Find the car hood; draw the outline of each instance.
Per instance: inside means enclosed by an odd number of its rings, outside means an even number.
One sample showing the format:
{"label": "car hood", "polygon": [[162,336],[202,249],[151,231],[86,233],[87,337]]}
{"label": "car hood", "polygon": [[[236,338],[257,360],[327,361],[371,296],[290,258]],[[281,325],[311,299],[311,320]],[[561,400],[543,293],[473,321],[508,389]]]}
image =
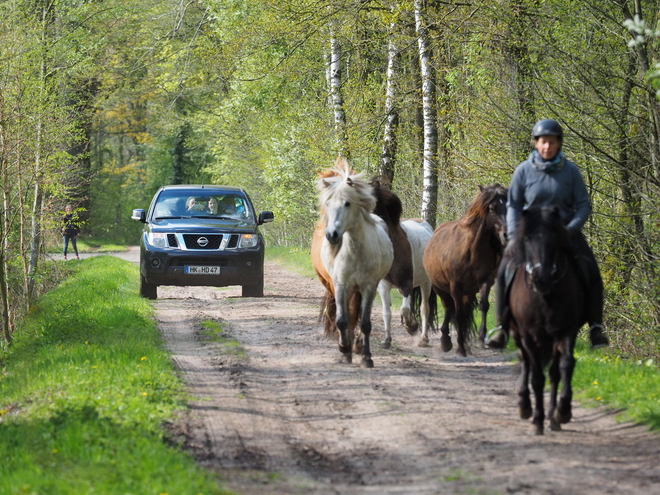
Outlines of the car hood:
{"label": "car hood", "polygon": [[254,223],[250,223],[238,220],[224,219],[217,219],[193,217],[194,218],[182,218],[153,220],[147,224],[152,232],[176,232],[180,233],[191,232],[207,232],[218,231],[224,233],[230,232],[233,233],[252,233],[256,231],[257,227]]}

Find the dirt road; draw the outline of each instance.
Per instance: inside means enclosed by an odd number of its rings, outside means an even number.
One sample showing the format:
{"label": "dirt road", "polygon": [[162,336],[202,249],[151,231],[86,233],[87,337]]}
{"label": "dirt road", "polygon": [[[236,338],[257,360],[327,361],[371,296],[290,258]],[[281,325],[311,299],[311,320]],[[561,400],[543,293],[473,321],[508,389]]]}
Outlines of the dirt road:
{"label": "dirt road", "polygon": [[[439,351],[439,338],[432,335],[430,348],[419,348],[397,321],[393,330],[394,348],[386,351],[377,346],[383,338],[379,307],[374,315],[374,369],[338,363],[337,343],[324,339],[317,318],[321,284],[269,263],[266,272],[266,296],[261,299],[240,298],[240,288],[217,289],[160,287],[156,303],[157,317],[168,347],[193,397],[188,412],[173,429],[204,466],[218,473],[230,488],[241,494],[416,494],[660,494],[660,437],[630,424],[616,424],[611,413],[598,409],[575,407],[573,420],[560,432],[547,431],[543,438],[529,435],[529,423],[517,418],[517,379],[508,355],[472,347],[473,355],[465,359]],[[209,340],[199,324],[207,319],[223,323],[227,336],[240,345]]]}

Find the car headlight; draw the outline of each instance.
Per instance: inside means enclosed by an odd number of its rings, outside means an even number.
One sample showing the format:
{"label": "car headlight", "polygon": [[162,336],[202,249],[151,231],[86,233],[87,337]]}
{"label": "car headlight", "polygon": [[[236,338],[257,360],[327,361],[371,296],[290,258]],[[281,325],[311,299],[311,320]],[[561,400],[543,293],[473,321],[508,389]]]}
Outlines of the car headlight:
{"label": "car headlight", "polygon": [[255,234],[242,234],[241,237],[239,244],[239,247],[244,248],[249,248],[257,246],[258,242],[258,236]]}
{"label": "car headlight", "polygon": [[168,247],[167,237],[167,233],[159,233],[149,232],[147,235],[148,243],[153,246],[160,248],[164,248]]}

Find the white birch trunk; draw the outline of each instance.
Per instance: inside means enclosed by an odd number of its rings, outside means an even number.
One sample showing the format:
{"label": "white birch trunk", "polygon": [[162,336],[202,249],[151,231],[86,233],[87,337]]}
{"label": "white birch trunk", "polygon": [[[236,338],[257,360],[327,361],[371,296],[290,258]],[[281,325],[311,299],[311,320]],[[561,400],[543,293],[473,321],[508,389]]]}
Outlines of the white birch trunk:
{"label": "white birch trunk", "polygon": [[415,18],[422,83],[422,95],[424,130],[423,169],[423,188],[421,217],[435,227],[436,222],[438,181],[437,156],[438,144],[437,115],[435,81],[435,73],[432,66],[430,46],[423,0],[415,0]]}
{"label": "white birch trunk", "polygon": [[390,188],[393,182],[396,164],[397,140],[397,133],[399,121],[399,114],[397,104],[397,99],[395,78],[398,71],[397,65],[399,52],[393,40],[394,32],[394,25],[393,23],[391,36],[388,46],[388,58],[386,90],[385,113],[384,138],[380,167],[380,176],[386,179]]}
{"label": "white birch trunk", "polygon": [[[28,272],[28,291],[27,298],[30,306],[34,290],[35,276],[38,263],[41,244],[41,212],[43,191],[41,186],[42,164],[42,158],[43,120],[44,116],[42,110],[39,108],[36,126],[36,131],[34,165],[34,193],[31,215],[31,227],[30,232],[31,236]],[[42,36],[41,43],[42,51],[40,71],[41,87],[42,96],[46,93],[46,51],[48,16],[48,5],[44,3],[42,9]],[[41,98],[41,103],[43,103],[43,98]]]}
{"label": "white birch trunk", "polygon": [[346,118],[342,93],[341,81],[341,49],[339,43],[336,38],[333,26],[330,27],[330,61],[329,65],[330,93],[333,108],[335,132],[338,151],[339,155],[348,159],[350,158],[349,154]]}

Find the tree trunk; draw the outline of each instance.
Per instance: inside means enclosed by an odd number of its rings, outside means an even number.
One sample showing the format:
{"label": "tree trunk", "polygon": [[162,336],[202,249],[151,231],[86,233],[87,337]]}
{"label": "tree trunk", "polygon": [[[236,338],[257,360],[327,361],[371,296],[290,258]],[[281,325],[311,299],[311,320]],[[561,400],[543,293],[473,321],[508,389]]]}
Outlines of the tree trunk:
{"label": "tree trunk", "polygon": [[506,39],[506,47],[511,71],[515,81],[515,93],[520,114],[519,120],[520,124],[517,129],[514,145],[514,156],[516,161],[526,160],[530,147],[530,129],[536,120],[534,91],[533,84],[532,63],[529,56],[528,43],[529,45],[527,24],[531,16],[525,6],[525,2],[518,0],[512,0],[511,5],[512,13],[509,23],[509,35]]}
{"label": "tree trunk", "polygon": [[386,92],[385,111],[384,139],[380,167],[380,176],[384,178],[390,188],[394,179],[396,163],[397,141],[397,133],[399,121],[399,113],[397,103],[396,85],[395,81],[398,71],[398,63],[399,53],[393,39],[395,26],[393,23],[390,38],[388,45],[388,58]]}
{"label": "tree trunk", "polygon": [[424,131],[423,174],[422,218],[435,227],[437,210],[438,173],[437,166],[438,135],[437,122],[436,83],[436,76],[432,65],[431,54],[425,9],[423,0],[415,0],[415,20],[422,81],[422,92]]}
{"label": "tree trunk", "polygon": [[334,123],[338,153],[343,157],[350,159],[348,140],[346,119],[341,83],[341,48],[335,36],[334,26],[330,26],[330,72],[329,76],[330,82],[330,94],[333,107],[334,117]]}
{"label": "tree trunk", "polygon": [[[41,214],[43,191],[41,186],[42,174],[42,157],[43,121],[44,117],[42,108],[38,112],[36,126],[36,135],[34,147],[34,178],[33,201],[31,213],[31,225],[30,260],[28,270],[28,292],[27,297],[29,306],[33,297],[36,272],[38,264],[41,244]],[[40,80],[42,97],[39,103],[43,102],[46,91],[46,63],[47,51],[46,47],[47,39],[47,28],[49,20],[49,9],[50,5],[44,2],[42,9],[41,51],[40,70]]]}

